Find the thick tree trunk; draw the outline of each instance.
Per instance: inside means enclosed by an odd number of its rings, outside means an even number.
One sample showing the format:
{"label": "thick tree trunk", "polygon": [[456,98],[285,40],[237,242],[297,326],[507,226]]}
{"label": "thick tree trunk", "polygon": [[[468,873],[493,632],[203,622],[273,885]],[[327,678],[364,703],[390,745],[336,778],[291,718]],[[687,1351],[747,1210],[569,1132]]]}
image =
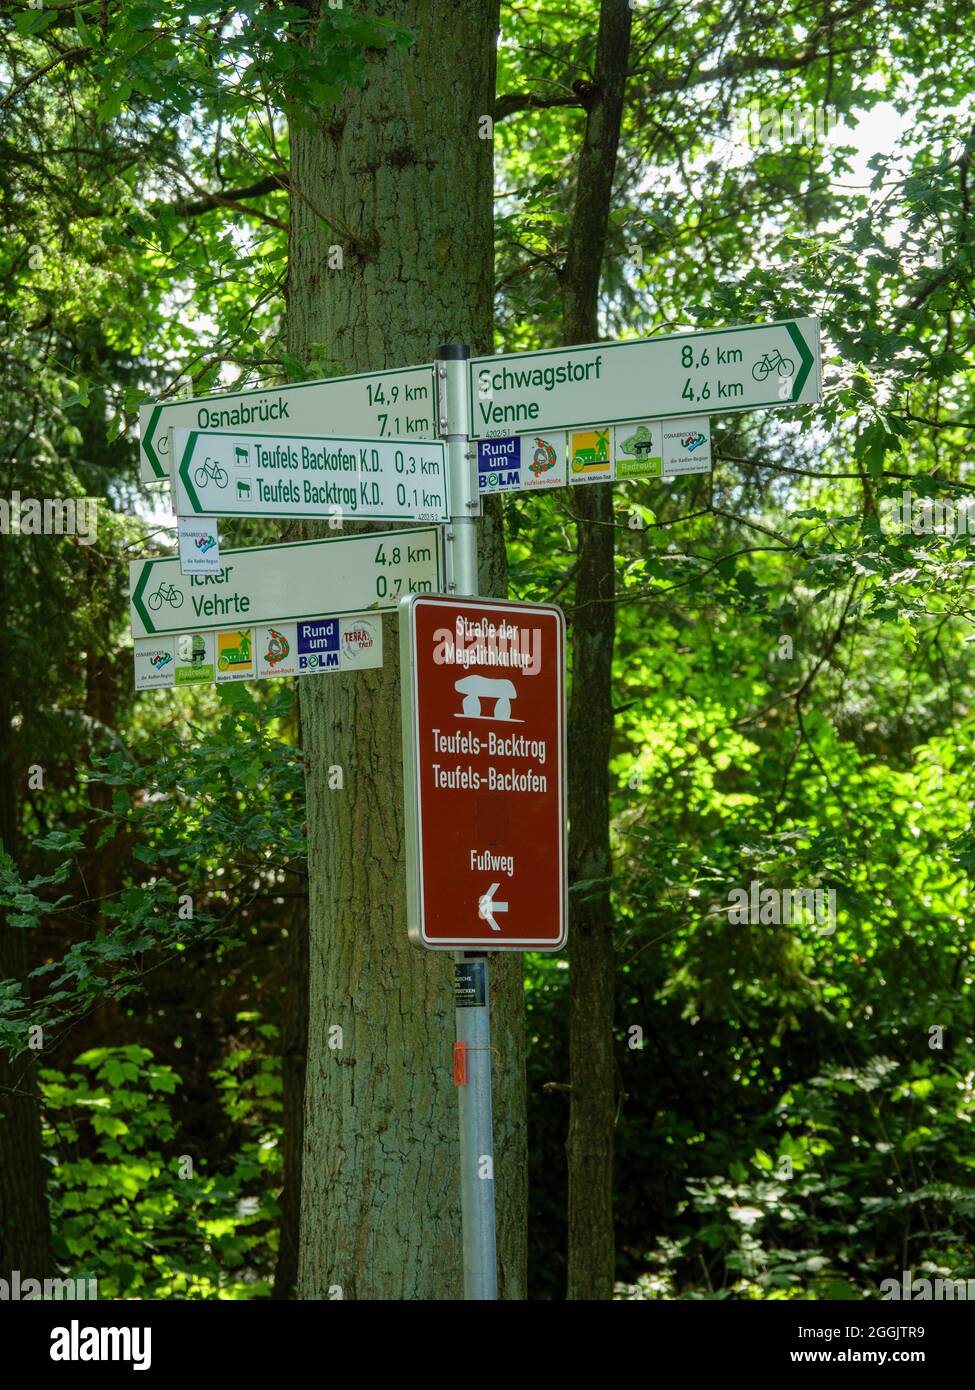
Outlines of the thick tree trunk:
{"label": "thick tree trunk", "polygon": [[[453,1003],[451,956],[420,951],[408,943],[405,924],[404,829],[396,621],[384,618],[384,669],[301,680],[301,719],[307,783],[310,892],[309,1003],[299,1287],[303,1298],[445,1299],[462,1296],[457,1102],[452,1081]],[[493,248],[491,143],[478,123],[493,110],[498,0],[379,0],[370,11],[410,26],[417,38],[408,52],[370,52],[366,86],[348,96],[319,128],[292,130],[288,319],[291,350],[304,356],[317,343],[344,373],[431,362],[440,342],[465,341],[478,353],[491,348]],[[521,1298],[526,1293],[523,1011],[519,962],[502,961],[494,969],[496,1169],[502,1297]],[[502,583],[501,534],[497,526],[482,527],[482,564]],[[328,247],[342,245],[344,269],[329,269]],[[344,789],[329,789],[328,767],[342,767]]]}
{"label": "thick tree trunk", "polygon": [[[50,1251],[49,1219],[44,1180],[45,1167],[41,1155],[41,1130],[33,1052],[23,1053],[14,1060],[0,1050],[0,1277],[9,1281],[13,1270],[18,1270],[22,1278],[43,1278],[49,1273]],[[19,775],[12,745],[12,713],[10,697],[13,674],[7,662],[5,642],[0,644],[0,847],[14,859],[17,853],[17,803],[14,779]],[[27,980],[27,959],[25,931],[9,926],[0,910],[0,979]],[[4,590],[5,576],[0,570],[0,615],[5,614]]]}
{"label": "thick tree trunk", "polygon": [[[571,490],[578,535],[578,561],[572,621],[572,686],[568,722],[570,836],[568,854],[570,884],[597,882],[573,895],[570,929],[570,1116],[567,1143],[568,1186],[568,1298],[574,1300],[611,1299],[616,1268],[612,1202],[615,1090],[613,1043],[614,995],[613,915],[609,887],[611,872],[608,762],[613,729],[612,664],[615,631],[613,498],[611,485],[594,484]],[[566,343],[591,342],[598,337],[598,290],[621,122],[629,46],[631,13],[626,0],[602,0],[592,97],[578,166],[576,199],[563,275],[564,327]]]}

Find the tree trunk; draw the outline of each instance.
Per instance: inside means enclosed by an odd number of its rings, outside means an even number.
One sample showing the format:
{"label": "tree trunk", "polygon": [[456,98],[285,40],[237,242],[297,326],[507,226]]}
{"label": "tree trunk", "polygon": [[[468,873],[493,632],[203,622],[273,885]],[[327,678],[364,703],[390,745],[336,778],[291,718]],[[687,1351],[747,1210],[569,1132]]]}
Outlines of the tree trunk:
{"label": "tree trunk", "polygon": [[[42,1156],[40,1118],[33,1052],[23,1053],[14,1060],[0,1050],[0,1278],[9,1281],[13,1270],[18,1270],[22,1278],[45,1278],[50,1269],[50,1232]],[[0,643],[0,847],[16,859],[18,831],[16,780],[24,770],[17,768],[12,739],[11,672],[8,664],[6,641]],[[28,977],[25,931],[8,925],[0,909],[0,980],[13,979],[23,982]],[[6,614],[4,596],[5,576],[0,570],[0,614]]]}
{"label": "tree trunk", "polygon": [[[408,943],[405,924],[404,829],[396,619],[384,618],[384,667],[379,671],[301,678],[301,728],[306,764],[310,893],[309,1006],[299,1286],[303,1298],[444,1299],[462,1296],[457,1102],[452,1080],[453,1000],[451,955],[421,951]],[[317,128],[294,126],[291,139],[291,216],[288,303],[289,346],[301,356],[318,343],[343,373],[430,363],[441,342],[465,341],[478,353],[491,348],[493,258],[491,141],[480,137],[479,122],[493,111],[498,0],[379,0],[370,11],[410,26],[416,39],[409,51],[369,52],[365,88],[351,92]],[[519,962],[502,961],[493,969],[498,1227],[502,1298],[522,1298],[526,1290],[523,1011]],[[482,526],[482,564],[501,583],[501,527]],[[328,246],[342,245],[344,269],[328,268]],[[330,766],[342,767],[343,789],[329,789]]]}
{"label": "tree trunk", "polygon": [[[613,1044],[614,963],[608,763],[613,730],[612,667],[615,627],[613,497],[611,485],[593,484],[570,490],[577,525],[578,560],[572,623],[572,685],[568,721],[569,789],[569,883],[596,883],[571,895],[570,941],[570,1115],[567,1142],[568,1189],[568,1298],[572,1300],[611,1299],[616,1272],[612,1201],[615,1089]],[[598,336],[598,291],[620,130],[629,47],[631,11],[625,0],[602,0],[594,84],[578,166],[576,199],[563,274],[564,331],[566,343],[593,342]]]}

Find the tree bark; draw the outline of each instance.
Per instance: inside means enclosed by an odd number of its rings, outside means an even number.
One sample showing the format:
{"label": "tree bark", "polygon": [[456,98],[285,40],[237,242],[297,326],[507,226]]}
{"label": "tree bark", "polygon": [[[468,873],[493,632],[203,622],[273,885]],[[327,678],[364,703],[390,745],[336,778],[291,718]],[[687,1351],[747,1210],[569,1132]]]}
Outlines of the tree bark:
{"label": "tree bark", "polygon": [[[379,671],[301,678],[301,728],[306,767],[310,891],[309,1018],[298,1292],[302,1298],[444,1299],[462,1296],[457,1103],[452,1080],[454,1024],[451,957],[410,946],[405,929],[404,828],[396,619],[384,618],[384,667]],[[317,126],[292,128],[288,314],[289,346],[300,356],[319,344],[343,373],[429,363],[442,342],[463,341],[480,353],[491,349],[493,266],[491,143],[478,124],[493,111],[498,0],[379,0],[371,10],[412,28],[416,41],[408,51],[369,52],[367,80]],[[501,1297],[525,1295],[527,1182],[521,965],[505,959],[494,966],[496,1176]],[[503,540],[498,524],[482,526],[481,565],[495,583],[503,583]],[[343,245],[344,269],[328,269],[328,247]],[[328,217],[354,233],[355,248],[327,226]],[[344,789],[329,789],[328,767],[342,767]]]}
{"label": "tree bark", "polygon": [[[615,1104],[615,1076],[613,1046],[615,964],[614,960],[608,763],[613,730],[612,665],[615,631],[613,498],[611,485],[593,484],[570,489],[577,526],[578,556],[572,623],[572,685],[568,718],[569,822],[568,866],[571,885],[593,883],[570,897],[570,1113],[567,1143],[568,1191],[568,1299],[573,1300],[611,1299],[616,1269],[612,1195]],[[567,343],[591,342],[598,337],[598,292],[621,125],[632,16],[626,0],[602,0],[593,87],[578,165],[576,197],[562,279],[564,336]]]}

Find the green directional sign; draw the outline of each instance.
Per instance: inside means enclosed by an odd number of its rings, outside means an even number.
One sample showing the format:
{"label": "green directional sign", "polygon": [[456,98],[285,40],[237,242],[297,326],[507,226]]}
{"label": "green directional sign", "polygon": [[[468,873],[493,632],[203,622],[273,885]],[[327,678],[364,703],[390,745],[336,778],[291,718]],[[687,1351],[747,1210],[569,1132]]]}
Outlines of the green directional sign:
{"label": "green directional sign", "polygon": [[326,614],[340,616],[394,608],[405,594],[438,592],[442,587],[439,528],[432,526],[302,542],[294,542],[221,551],[219,573],[182,575],[178,558],[135,560],[129,564],[130,616],[133,638],[226,629],[242,624],[304,620]]}
{"label": "green directional sign", "polygon": [[816,318],[801,318],[764,325],[733,328],[471,359],[469,376],[472,434],[479,438],[652,419],[708,415],[818,402],[821,397],[819,326]]}
{"label": "green directional sign", "polygon": [[445,522],[449,519],[445,446],[441,441],[357,439],[174,429],[176,507],[179,515],[277,517],[339,517],[350,520],[429,521]]}
{"label": "green directional sign", "polygon": [[140,406],[140,473],[143,481],[166,480],[170,475],[170,432],[173,428],[258,433],[277,433],[424,440],[437,434],[433,367],[429,365],[275,387],[168,400]]}

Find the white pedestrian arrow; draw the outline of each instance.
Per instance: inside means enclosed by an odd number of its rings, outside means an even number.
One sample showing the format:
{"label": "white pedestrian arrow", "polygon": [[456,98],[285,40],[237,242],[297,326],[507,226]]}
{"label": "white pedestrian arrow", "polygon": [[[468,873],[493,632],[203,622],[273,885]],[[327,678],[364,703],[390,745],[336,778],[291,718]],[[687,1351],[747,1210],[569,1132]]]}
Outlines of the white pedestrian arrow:
{"label": "white pedestrian arrow", "polygon": [[493,901],[493,896],[500,886],[497,882],[491,885],[486,893],[479,898],[479,916],[488,922],[493,931],[500,932],[501,928],[494,918],[493,913],[508,912],[508,902]]}

